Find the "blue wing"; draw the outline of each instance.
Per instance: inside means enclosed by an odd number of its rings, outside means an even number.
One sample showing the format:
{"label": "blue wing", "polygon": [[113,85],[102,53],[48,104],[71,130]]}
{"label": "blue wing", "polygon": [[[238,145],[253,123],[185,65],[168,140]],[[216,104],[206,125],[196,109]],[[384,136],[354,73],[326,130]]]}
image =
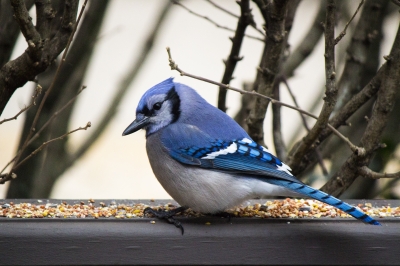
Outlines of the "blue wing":
{"label": "blue wing", "polygon": [[241,174],[259,179],[272,184],[284,187],[288,189],[333,206],[366,223],[380,225],[377,221],[367,215],[359,209],[348,204],[324,192],[306,185],[294,177],[290,172],[290,168],[273,155],[265,148],[252,141],[248,135],[241,134],[235,139],[216,139],[205,133],[195,126],[184,124],[175,125],[173,124],[164,129],[161,139],[162,142],[169,152],[171,157],[180,162],[186,164],[233,173]]}

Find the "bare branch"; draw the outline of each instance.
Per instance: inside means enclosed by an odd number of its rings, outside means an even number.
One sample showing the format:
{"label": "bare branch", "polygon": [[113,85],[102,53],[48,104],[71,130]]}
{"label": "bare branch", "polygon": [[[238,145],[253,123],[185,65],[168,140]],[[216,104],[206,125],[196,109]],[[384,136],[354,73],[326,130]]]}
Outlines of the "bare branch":
{"label": "bare branch", "polygon": [[[0,67],[4,66],[10,59],[12,53],[18,37],[21,32],[18,24],[13,16],[13,9],[9,1],[0,1],[0,61]],[[24,0],[27,11],[33,6],[34,2],[33,0]]]}
{"label": "bare branch", "polygon": [[17,176],[15,173],[8,173],[6,174],[0,174],[0,184],[5,184],[5,182],[10,181],[18,177]]}
{"label": "bare branch", "polygon": [[4,120],[0,121],[0,125],[5,122],[13,120],[16,120],[19,116],[20,115],[24,112],[28,110],[33,106],[36,105],[36,99],[38,96],[42,91],[42,87],[38,84],[36,88],[33,97],[32,95],[32,100],[30,104],[24,108],[19,111],[16,115],[12,117],[7,119],[2,119]]}
{"label": "bare branch", "polygon": [[73,133],[80,130],[87,130],[87,128],[91,127],[91,122],[88,122],[85,127],[80,127],[71,131],[68,132],[58,137],[52,139],[45,142],[35,150],[28,156],[18,163],[17,165],[13,166],[12,172],[13,171],[17,170],[20,166],[33,156],[39,152],[47,145],[55,141],[60,140]]}
{"label": "bare branch", "polygon": [[53,9],[50,1],[35,1],[36,11],[37,15],[35,16],[37,17],[36,28],[40,35],[42,39],[50,38],[51,34],[51,22],[54,17],[55,17],[57,11],[53,10]]}
{"label": "bare branch", "polygon": [[295,70],[312,52],[316,46],[322,35],[324,27],[323,28],[322,22],[324,21],[326,14],[326,1],[319,1],[320,6],[317,14],[310,28],[296,49],[292,52],[290,56],[286,61],[281,69],[281,72],[284,77],[288,78],[292,76]]}
{"label": "bare branch", "polygon": [[[323,161],[322,155],[318,147],[315,147],[315,151],[317,156],[318,162],[321,168],[324,175],[328,175],[328,171]],[[300,108],[299,104],[297,102],[296,98],[291,89],[286,79],[284,77],[283,82],[288,90],[290,97],[291,95],[292,100],[297,108]],[[300,116],[304,127],[307,131],[308,132],[310,132],[310,129],[304,116],[302,113],[299,113]]]}
{"label": "bare branch", "polygon": [[[380,69],[374,78],[357,94],[343,107],[329,120],[328,128],[324,129],[320,134],[317,139],[316,143],[322,143],[326,139],[333,133],[337,134],[331,130],[332,127],[336,129],[343,125],[347,124],[347,119],[349,119],[356,111],[373,97],[375,96],[379,89],[385,72],[386,66],[386,62]],[[295,174],[302,172],[309,165],[311,154],[311,149],[303,158],[300,164],[292,165],[292,169]],[[351,151],[357,150],[354,146]]]}
{"label": "bare branch", "polygon": [[[276,154],[281,160],[285,161],[287,155],[286,148],[285,144],[283,140],[281,120],[281,107],[279,104],[276,104],[272,105],[272,126],[273,138]],[[274,86],[274,90],[273,95],[275,99],[279,101],[280,99],[280,82],[276,81]]]}
{"label": "bare branch", "polygon": [[[176,0],[171,0],[173,3],[179,6],[180,6],[191,14],[198,17],[203,19],[209,22],[218,28],[224,29],[233,32],[235,32],[235,30],[219,24],[214,21],[208,17],[206,16],[204,16],[194,11],[193,11],[178,1]],[[246,34],[245,36],[248,38],[253,39],[260,41],[264,41],[264,39]]]}
{"label": "bare branch", "polygon": [[[232,39],[232,45],[230,53],[226,61],[224,59],[225,69],[221,83],[225,84],[229,84],[232,78],[233,73],[235,69],[237,62],[244,58],[239,56],[240,51],[247,26],[253,21],[249,4],[249,0],[243,0],[239,2],[241,11],[241,15],[238,21],[236,30],[235,31],[235,35]],[[218,108],[224,112],[226,112],[226,97],[227,91],[223,88],[219,88],[218,103]]]}
{"label": "bare branch", "polygon": [[[58,115],[75,101],[77,97],[86,87],[87,86],[82,86],[82,87],[73,98],[68,101],[63,107],[53,114],[41,128],[37,131],[36,132],[34,136],[33,135],[26,144],[26,146],[29,146],[34,140],[38,138],[41,133]],[[20,156],[21,156],[23,151],[24,150],[20,149],[15,157],[7,163],[0,173],[0,174],[4,172],[4,171],[8,166],[14,162],[18,161]]]}
{"label": "bare branch", "polygon": [[347,102],[372,78],[379,66],[379,60],[378,56],[379,52],[378,46],[382,37],[382,25],[385,17],[388,1],[370,0],[365,3],[359,20],[356,26],[350,43],[346,51],[346,60],[343,72],[338,83],[340,94],[334,113],[340,111]]}
{"label": "bare branch", "polygon": [[[287,15],[290,6],[297,3],[297,1],[282,1],[277,1],[269,2],[268,7],[266,10],[267,23],[266,32],[267,34],[261,60],[254,85],[254,90],[261,94],[271,96],[272,94],[274,81],[279,71],[279,67],[281,64],[282,54],[283,56],[286,46],[288,33],[285,28]],[[269,101],[257,97],[254,108],[250,112],[249,116],[246,121],[248,125],[248,132],[252,139],[264,146],[264,136],[263,125],[269,103]]]}
{"label": "bare branch", "polygon": [[20,27],[21,31],[24,36],[26,41],[28,44],[28,49],[29,53],[33,60],[37,61],[40,60],[41,52],[41,45],[40,43],[42,39],[39,33],[36,29],[32,22],[32,18],[31,18],[23,0],[11,0],[11,4],[14,10],[15,17]]}
{"label": "bare branch", "polygon": [[[330,115],[334,109],[337,99],[338,91],[336,85],[335,58],[334,32],[336,12],[335,0],[328,0],[326,21],[325,26],[325,66],[326,88],[324,101],[325,101],[317,121],[309,133],[301,141],[301,142],[292,149],[289,154],[287,163],[290,165],[299,165],[304,156],[311,148],[314,142],[315,142],[322,131],[328,124]],[[348,140],[348,137],[343,139],[350,147],[350,148],[362,153],[362,150],[360,150]]]}
{"label": "bare branch", "polygon": [[373,171],[366,166],[362,166],[364,167],[360,167],[358,170],[359,175],[369,178],[373,179],[390,178],[400,178],[400,171],[395,173],[380,173]]}
{"label": "bare branch", "polygon": [[[228,10],[217,4],[211,0],[205,0],[209,3],[218,9],[236,18],[239,18],[239,16],[233,13]],[[248,25],[252,27],[262,35],[265,36],[265,35],[264,31],[258,28],[254,20]]]}
{"label": "bare branch", "polygon": [[344,30],[335,38],[334,43],[336,46],[340,41],[345,35],[348,27],[359,11],[362,5],[364,4],[365,0],[361,0],[361,1],[352,17],[350,19],[346,24]]}
{"label": "bare branch", "polygon": [[[78,149],[77,151],[73,153],[65,164],[65,166],[72,165],[74,161],[85,153],[104,131],[104,129],[112,118],[116,113],[119,104],[127,92],[131,83],[136,77],[143,65],[146,61],[160,32],[162,26],[171,9],[172,5],[170,1],[169,1],[164,4],[158,17],[157,17],[153,27],[143,43],[140,52],[136,53],[135,54],[134,64],[129,68],[119,84],[115,94],[109,105],[105,114],[100,120],[96,127],[90,136]],[[135,57],[139,54],[138,58]]]}
{"label": "bare branch", "polygon": [[2,113],[8,101],[17,88],[21,87],[27,82],[33,80],[38,74],[42,72],[52,63],[65,47],[71,34],[75,21],[78,5],[78,0],[66,0],[65,4],[64,13],[62,19],[62,24],[56,36],[52,38],[42,38],[33,25],[31,19],[23,1],[17,0],[13,0],[12,3],[14,10],[14,14],[27,41],[28,45],[28,49],[20,56],[2,66],[0,70],[0,113]]}
{"label": "bare branch", "polygon": [[[169,63],[171,70],[175,70],[179,72],[181,76],[185,76],[193,78],[199,80],[222,87],[226,89],[238,92],[242,94],[246,94],[256,96],[265,99],[269,101],[273,104],[278,104],[297,111],[301,113],[311,117],[318,120],[318,117],[309,112],[296,107],[276,100],[268,96],[258,93],[254,91],[247,91],[232,87],[228,84],[224,84],[205,78],[188,73],[179,68],[178,66],[172,58],[170,48],[166,47],[169,58]],[[335,134],[348,144],[348,145],[352,151],[363,155],[363,149],[358,147],[350,142],[348,138],[344,136],[337,130],[329,124],[326,125],[332,130],[332,132]]]}
{"label": "bare branch", "polygon": [[[35,117],[32,124],[31,129],[29,134],[17,155],[14,159],[14,165],[17,164],[23,152],[32,140],[33,138],[31,140],[32,135],[35,130],[36,124],[39,118],[41,111],[48,96],[52,90],[54,86],[56,80],[60,73],[61,68],[64,62],[68,52],[68,50],[71,44],[78,25],[83,15],[85,8],[87,4],[88,0],[86,0],[82,6],[81,11],[78,17],[77,22],[70,35],[60,63],[56,71],[53,81],[50,86],[45,93],[36,113]],[[66,4],[66,11],[64,12],[64,16],[71,16],[70,8],[68,4]],[[63,17],[63,24],[67,23],[68,19],[65,17]],[[13,172],[13,167],[12,169],[10,172]],[[70,25],[69,21],[67,25]],[[35,134],[38,135],[38,133]]]}
{"label": "bare branch", "polygon": [[373,108],[371,116],[368,121],[367,127],[360,141],[361,145],[364,149],[364,154],[352,154],[346,161],[341,168],[321,189],[335,196],[340,196],[354,181],[358,176],[358,169],[368,165],[377,147],[381,146],[379,142],[388,119],[389,115],[393,109],[398,89],[398,84],[400,84],[400,76],[397,74],[400,73],[400,24],[389,56],[386,56],[387,62],[387,66],[384,72],[384,77],[382,81],[381,88],[378,92],[378,95]]}

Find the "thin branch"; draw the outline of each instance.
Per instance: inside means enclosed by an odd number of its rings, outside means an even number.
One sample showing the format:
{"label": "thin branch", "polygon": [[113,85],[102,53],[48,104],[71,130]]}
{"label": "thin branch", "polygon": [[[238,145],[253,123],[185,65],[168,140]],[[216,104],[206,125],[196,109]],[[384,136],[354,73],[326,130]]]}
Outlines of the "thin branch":
{"label": "thin branch", "polygon": [[[336,6],[334,0],[328,0],[326,16],[325,31],[325,78],[326,86],[324,104],[315,124],[308,134],[290,151],[287,162],[290,165],[299,165],[305,155],[311,148],[324,128],[329,124],[329,118],[335,106],[337,100],[338,90],[336,84],[335,59],[334,30],[336,18]],[[350,144],[350,141],[346,137],[345,141]],[[353,144],[349,147],[355,147]],[[356,152],[362,152],[361,150]]]}
{"label": "thin branch", "polygon": [[[286,146],[283,139],[282,129],[281,118],[281,107],[282,106],[274,104],[276,105],[272,105],[272,124],[273,140],[277,157],[278,157],[285,162],[287,154],[286,150]],[[274,87],[273,96],[274,96],[276,100],[280,100],[280,80],[276,80]]]}
{"label": "thin branch", "polygon": [[[239,18],[239,16],[233,13],[228,10],[217,4],[211,0],[205,0],[209,3],[218,9],[236,18]],[[264,31],[258,28],[254,20],[253,20],[251,24],[250,22],[250,26],[254,28],[257,31],[264,36],[266,36],[265,35]]]}
{"label": "thin branch", "polygon": [[4,119],[1,122],[0,120],[0,125],[5,122],[11,121],[12,120],[16,120],[19,116],[20,115],[24,112],[28,110],[33,106],[36,105],[36,99],[38,96],[42,91],[42,87],[38,84],[36,88],[33,97],[32,95],[32,100],[30,104],[24,108],[19,111],[16,115],[10,118]]}
{"label": "thin branch", "polygon": [[337,45],[340,41],[345,35],[348,27],[359,11],[362,5],[364,4],[365,0],[361,0],[361,1],[352,17],[350,19],[346,24],[344,30],[336,37],[334,41],[334,45]]}
{"label": "thin branch", "polygon": [[369,178],[373,179],[390,178],[400,178],[400,171],[395,173],[379,173],[374,171],[370,169],[366,166],[362,166],[364,167],[360,167],[358,170],[359,175]]}
{"label": "thin branch", "polygon": [[43,149],[46,146],[51,143],[55,141],[60,140],[73,133],[80,130],[87,130],[87,128],[91,127],[91,122],[88,122],[85,127],[80,127],[76,129],[70,131],[58,137],[52,139],[45,142],[31,153],[31,154],[26,157],[15,166],[13,167],[12,171],[13,171],[17,170],[20,166],[33,156]]}
{"label": "thin branch", "polygon": [[378,48],[382,40],[382,26],[386,13],[388,1],[370,0],[365,3],[357,24],[353,32],[350,43],[346,49],[346,60],[340,80],[338,82],[338,86],[340,94],[334,113],[340,111],[343,107],[375,74],[379,66],[379,50]]}
{"label": "thin branch", "polygon": [[65,167],[73,164],[76,159],[83,155],[104,131],[109,122],[116,113],[119,104],[129,89],[130,85],[137,75],[146,61],[153,47],[156,40],[159,35],[166,18],[173,6],[171,2],[167,1],[161,9],[160,14],[155,18],[155,22],[152,29],[149,30],[149,34],[143,43],[140,51],[136,53],[131,67],[127,69],[127,71],[119,84],[115,94],[106,110],[105,114],[99,121],[91,134],[79,148],[76,152],[73,153],[65,164]]}
{"label": "thin branch", "polygon": [[[53,120],[64,110],[74,102],[79,94],[86,88],[86,86],[82,86],[82,87],[73,98],[72,98],[60,109],[51,116],[47,121],[35,134],[27,143],[26,146],[29,146],[34,140],[38,138],[41,133],[51,122]],[[0,174],[4,172],[7,167],[12,163],[16,161],[22,154],[23,150],[21,148],[17,153],[17,155],[5,165],[5,166],[0,172]]]}
{"label": "thin branch", "polygon": [[[384,77],[387,67],[387,63],[385,63],[379,70],[377,74],[372,79],[361,91],[352,97],[350,101],[337,112],[329,121],[329,125],[336,129],[343,125],[347,125],[347,120],[362,106],[366,103],[373,97],[376,95],[381,85],[382,80]],[[293,171],[299,173],[309,166],[310,161],[313,161],[311,151],[313,150],[309,150],[307,154],[303,158],[302,162],[300,164],[292,166]],[[334,133],[329,126],[323,130],[318,137],[316,143],[322,143],[326,139]]]}
{"label": "thin branch", "polygon": [[[328,171],[323,161],[322,155],[318,147],[315,147],[315,151],[317,156],[318,162],[321,168],[324,175],[328,175]],[[292,91],[286,79],[284,77],[283,82],[288,90],[290,97],[291,95],[292,100],[297,108],[300,108],[295,96]],[[310,129],[308,125],[305,117],[303,114],[299,113],[304,127],[307,131],[308,132],[310,132]]]}
{"label": "thin branch", "polygon": [[[261,61],[257,70],[258,70],[254,84],[254,90],[261,94],[271,96],[273,91],[273,85],[280,70],[281,63],[283,59],[284,52],[287,46],[288,37],[290,30],[286,26],[290,27],[290,23],[286,23],[286,20],[295,13],[290,11],[292,6],[296,6],[298,1],[279,0],[281,1],[269,1],[267,10],[266,31],[266,36],[263,51],[261,57]],[[264,133],[263,126],[269,102],[261,98],[256,98],[254,107],[250,112],[246,121],[248,126],[248,132],[252,139],[262,145],[264,144]]]}
{"label": "thin branch", "polygon": [[14,173],[10,173],[12,174],[1,174],[0,177],[0,184],[5,184],[5,182],[10,181],[17,178],[17,175]]}
{"label": "thin branch", "polygon": [[[54,86],[56,80],[60,73],[61,68],[64,62],[76,31],[78,25],[83,15],[85,8],[87,4],[88,0],[85,0],[84,4],[83,4],[79,15],[68,41],[60,63],[57,68],[53,81],[43,97],[36,114],[32,124],[31,129],[23,145],[19,152],[15,158],[14,163],[14,165],[17,164],[23,151],[24,151],[30,142],[31,140],[32,135],[35,130],[35,127],[40,115],[41,111],[48,96],[52,90]],[[64,17],[62,22],[66,23],[66,21]],[[13,167],[12,169],[10,172],[13,172]]]}
{"label": "thin branch", "polygon": [[[183,4],[176,0],[171,0],[172,2],[173,3],[179,6],[180,6],[191,14],[198,17],[203,19],[209,22],[218,28],[224,29],[233,32],[235,32],[235,30],[219,24],[208,17],[206,16],[204,16],[194,11],[183,5]],[[264,39],[262,38],[257,37],[245,34],[246,37],[252,39],[253,39],[264,42]]]}
{"label": "thin branch", "polygon": [[[296,107],[276,100],[268,96],[258,93],[254,91],[247,91],[232,87],[228,84],[224,84],[205,78],[188,73],[179,68],[178,66],[172,58],[170,48],[166,47],[169,59],[169,63],[171,70],[175,70],[179,72],[181,76],[186,76],[195,79],[199,80],[225,88],[225,89],[235,91],[241,94],[246,94],[256,96],[265,99],[269,101],[273,104],[278,104],[297,111],[301,113],[311,117],[318,120],[318,117],[311,113]],[[352,151],[359,154],[363,154],[365,149],[355,146],[357,145],[352,144],[348,138],[344,136],[337,130],[329,124],[326,125],[332,130],[332,132],[335,134],[345,142],[346,142]]]}
{"label": "thin branch", "polygon": [[379,143],[384,129],[387,124],[388,118],[393,109],[398,91],[398,85],[400,82],[400,76],[397,74],[400,73],[400,24],[389,56],[384,57],[387,61],[386,67],[380,89],[373,107],[371,115],[364,133],[360,140],[360,144],[364,149],[364,155],[352,154],[346,161],[339,170],[321,189],[326,192],[335,196],[340,196],[354,181],[358,176],[358,169],[369,164],[372,157],[377,147],[382,147]]}
{"label": "thin branch", "polygon": [[[212,1],[210,0],[204,0],[209,3],[218,9],[238,19],[239,17],[239,16],[233,13]],[[264,34],[263,32],[262,34]]]}
{"label": "thin branch", "polygon": [[288,59],[285,61],[283,66],[281,70],[282,75],[286,78],[292,77],[296,68],[312,53],[320,39],[323,34],[323,30],[324,28],[322,24],[326,15],[326,1],[319,1],[320,6],[316,16],[311,26],[299,45],[296,48],[290,55]]}
{"label": "thin branch", "polygon": [[[64,13],[57,16],[52,26],[55,26],[61,20],[60,26],[57,25],[58,31],[56,35],[52,38],[44,38],[34,32],[29,33],[27,28],[31,28],[31,19],[25,8],[19,5],[24,1],[13,0],[12,3],[14,10],[14,15],[20,24],[21,31],[25,31],[25,35],[28,39],[28,49],[17,58],[8,62],[1,67],[0,72],[0,101],[0,113],[3,111],[7,103],[16,89],[22,86],[28,82],[34,80],[36,76],[46,70],[48,67],[64,49],[73,30],[73,27],[76,23],[76,19],[78,8],[78,0],[66,0],[64,6]],[[22,13],[17,12],[21,9]],[[29,40],[30,36],[34,39]]]}
{"label": "thin branch", "polygon": [[23,0],[12,0],[11,3],[12,6],[16,15],[14,16],[18,23],[20,27],[22,33],[25,39],[28,44],[28,50],[30,55],[34,61],[38,61],[40,56],[42,52],[40,48],[40,44],[42,39],[39,33],[36,29],[32,22],[32,18],[31,18]]}
{"label": "thin branch", "polygon": [[[224,60],[225,68],[221,83],[225,84],[229,84],[232,79],[233,73],[236,67],[237,62],[244,58],[239,56],[240,51],[243,41],[245,34],[246,29],[253,19],[250,8],[249,4],[249,0],[243,0],[239,3],[241,11],[241,15],[238,21],[234,37],[230,40],[232,40],[232,45],[230,53],[227,59]],[[224,112],[226,112],[226,100],[227,90],[219,87],[218,104],[218,108]]]}

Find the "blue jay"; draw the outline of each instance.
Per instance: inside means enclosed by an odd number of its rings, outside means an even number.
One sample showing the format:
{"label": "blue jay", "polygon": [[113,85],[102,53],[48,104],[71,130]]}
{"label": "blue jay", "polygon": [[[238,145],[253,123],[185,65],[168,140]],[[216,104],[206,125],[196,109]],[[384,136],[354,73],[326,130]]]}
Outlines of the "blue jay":
{"label": "blue jay", "polygon": [[190,208],[195,211],[212,214],[222,212],[227,209],[238,205],[246,200],[270,196],[306,196],[331,205],[366,223],[380,226],[378,222],[357,208],[319,190],[311,187],[301,182],[292,175],[290,167],[282,162],[267,149],[255,143],[245,131],[229,116],[207,102],[193,89],[185,85],[175,82],[171,77],[148,90],[142,97],[136,109],[136,119],[123,131],[123,136],[133,133],[141,129],[146,129],[146,150],[153,172],[164,189],[182,206],[170,212],[155,211],[149,208],[144,211],[167,220],[183,230],[182,225],[171,216]]}

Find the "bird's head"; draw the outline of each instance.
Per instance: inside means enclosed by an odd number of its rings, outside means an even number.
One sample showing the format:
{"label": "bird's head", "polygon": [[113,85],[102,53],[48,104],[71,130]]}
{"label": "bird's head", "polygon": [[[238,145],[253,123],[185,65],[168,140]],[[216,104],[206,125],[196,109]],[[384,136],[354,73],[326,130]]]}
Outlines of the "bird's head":
{"label": "bird's head", "polygon": [[146,129],[146,134],[147,136],[176,121],[180,115],[180,99],[175,87],[172,77],[154,86],[145,93],[140,100],[136,110],[136,118],[125,130],[122,135],[127,135],[135,132],[141,129]]}

